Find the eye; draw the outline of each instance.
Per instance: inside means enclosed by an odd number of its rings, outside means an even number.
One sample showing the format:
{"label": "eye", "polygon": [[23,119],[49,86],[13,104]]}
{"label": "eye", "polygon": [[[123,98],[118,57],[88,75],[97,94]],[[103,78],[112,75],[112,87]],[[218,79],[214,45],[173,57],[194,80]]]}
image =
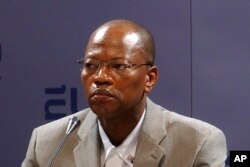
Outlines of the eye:
{"label": "eye", "polygon": [[128,66],[130,65],[123,63],[112,63],[111,66],[112,69],[119,70],[123,70],[130,67]]}
{"label": "eye", "polygon": [[84,68],[89,70],[93,70],[98,69],[99,64],[97,63],[91,62],[87,62],[85,63],[84,64]]}

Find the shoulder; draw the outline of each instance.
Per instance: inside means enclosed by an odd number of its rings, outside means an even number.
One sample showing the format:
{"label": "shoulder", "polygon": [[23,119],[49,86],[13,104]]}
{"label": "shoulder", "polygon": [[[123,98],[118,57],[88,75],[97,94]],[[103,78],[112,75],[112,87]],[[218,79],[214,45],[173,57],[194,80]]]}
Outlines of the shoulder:
{"label": "shoulder", "polygon": [[[45,164],[50,156],[54,150],[56,145],[58,145],[59,141],[61,141],[66,131],[69,119],[72,116],[76,116],[81,120],[79,121],[83,122],[87,120],[86,116],[90,114],[90,109],[86,109],[65,117],[55,121],[45,124],[34,129],[31,137],[26,155],[26,156],[23,162],[22,166],[45,166]],[[77,144],[78,139],[77,130],[74,130],[70,136],[69,135],[70,142],[66,143],[67,144],[67,148],[69,148],[73,149]]]}
{"label": "shoulder", "polygon": [[162,114],[165,115],[165,120],[169,127],[170,126],[177,126],[185,130],[187,130],[191,132],[196,132],[197,134],[204,135],[212,133],[214,131],[218,131],[219,129],[213,125],[204,121],[194,118],[189,117],[182,115],[179,114],[171,111],[166,111],[166,112]]}
{"label": "shoulder", "polygon": [[176,135],[177,136],[183,135],[183,136],[191,139],[192,137],[192,140],[201,141],[205,142],[206,140],[215,134],[220,134],[223,136],[224,136],[223,132],[217,127],[209,123],[198,119],[185,116],[172,111],[171,111],[166,110],[161,113],[164,115],[166,128],[168,133],[172,133]]}
{"label": "shoulder", "polygon": [[166,133],[167,134],[171,134],[170,136],[174,138],[180,138],[181,140],[185,140],[181,138],[192,138],[200,141],[202,140],[206,140],[211,134],[215,133],[219,133],[223,134],[223,132],[218,128],[211,124],[201,120],[182,115],[172,111],[170,111],[161,106],[156,104],[151,101],[149,101],[148,108],[149,108],[148,113],[148,121],[147,122],[152,126],[163,128]]}

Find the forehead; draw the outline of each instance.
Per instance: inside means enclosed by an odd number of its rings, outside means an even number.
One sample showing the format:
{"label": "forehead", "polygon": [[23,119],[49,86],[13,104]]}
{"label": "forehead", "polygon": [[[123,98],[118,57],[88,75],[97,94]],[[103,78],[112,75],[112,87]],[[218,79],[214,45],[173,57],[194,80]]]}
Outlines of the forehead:
{"label": "forehead", "polygon": [[97,30],[94,34],[91,39],[92,41],[92,43],[105,43],[118,44],[122,44],[125,46],[132,47],[141,43],[141,39],[139,33],[132,29],[130,29],[122,27],[118,27],[110,28],[106,26],[104,26]]}
{"label": "forehead", "polygon": [[124,57],[128,57],[138,53],[139,52],[141,52],[142,48],[142,43],[141,38],[138,32],[135,31],[127,28],[119,27],[110,28],[106,26],[100,28],[95,32],[92,35],[87,46],[85,54],[85,57],[98,56],[102,56],[106,55],[107,56]]}

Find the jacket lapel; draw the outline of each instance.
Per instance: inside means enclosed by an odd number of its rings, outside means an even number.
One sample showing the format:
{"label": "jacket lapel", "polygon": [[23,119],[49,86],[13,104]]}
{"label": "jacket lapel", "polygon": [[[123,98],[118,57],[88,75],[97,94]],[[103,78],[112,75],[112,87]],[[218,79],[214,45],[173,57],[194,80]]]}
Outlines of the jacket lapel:
{"label": "jacket lapel", "polygon": [[159,107],[152,102],[148,98],[147,103],[147,109],[144,121],[142,127],[136,152],[134,163],[134,167],[148,166],[152,167],[156,167],[160,165],[161,159],[165,158],[166,154],[160,145],[160,144],[167,135],[167,133],[164,127],[165,127],[162,115]]}
{"label": "jacket lapel", "polygon": [[87,166],[96,167],[100,167],[100,139],[98,131],[97,122],[96,124],[97,119],[96,115],[91,112],[93,111],[90,111],[84,120],[77,133],[80,139],[79,143],[74,150],[74,156],[76,164],[77,167]]}

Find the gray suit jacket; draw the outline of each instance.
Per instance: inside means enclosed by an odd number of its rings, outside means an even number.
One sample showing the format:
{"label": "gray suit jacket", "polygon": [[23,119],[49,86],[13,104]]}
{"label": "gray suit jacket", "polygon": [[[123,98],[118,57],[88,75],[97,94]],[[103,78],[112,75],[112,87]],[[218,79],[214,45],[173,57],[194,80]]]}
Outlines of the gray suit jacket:
{"label": "gray suit jacket", "polygon": [[[147,104],[147,110],[140,134],[134,162],[134,167],[220,167],[224,166],[227,152],[226,145],[226,141],[222,131],[215,127],[207,123],[171,112],[154,103],[148,99]],[[75,114],[73,114],[80,118],[81,124],[70,136],[53,162],[52,166],[59,167],[100,167],[100,151],[102,146],[98,130],[96,114],[95,116],[90,109],[86,109]],[[66,129],[69,117],[66,117],[61,119],[34,129],[29,145],[26,156],[22,164],[22,167],[44,167],[56,146],[58,142],[62,139]]]}

